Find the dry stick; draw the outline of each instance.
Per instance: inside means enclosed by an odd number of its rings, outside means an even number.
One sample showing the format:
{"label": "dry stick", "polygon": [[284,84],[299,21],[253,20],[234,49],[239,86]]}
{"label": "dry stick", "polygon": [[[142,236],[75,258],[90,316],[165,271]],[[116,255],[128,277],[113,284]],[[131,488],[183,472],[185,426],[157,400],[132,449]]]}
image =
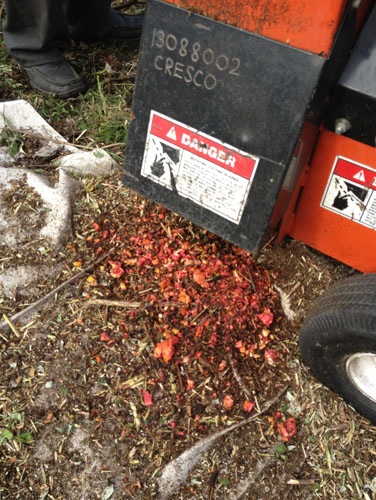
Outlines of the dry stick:
{"label": "dry stick", "polygon": [[5,320],[0,323],[0,329],[5,329],[8,327],[14,331],[14,323],[18,321],[25,316],[38,311],[43,305],[53,299],[56,294],[65,288],[70,284],[79,279],[83,277],[91,270],[110,255],[114,251],[111,250],[99,258],[86,268],[76,275],[72,277],[54,289],[43,297],[27,307],[23,310],[15,314],[9,318],[5,318]]}
{"label": "dry stick", "polygon": [[256,481],[259,476],[264,470],[267,467],[275,460],[276,454],[275,455],[276,445],[271,445],[265,458],[257,462],[257,463],[249,478],[239,482],[238,486],[235,492],[231,492],[227,499],[228,500],[239,500],[249,489]]}
{"label": "dry stick", "polygon": [[[291,480],[286,480],[285,493],[283,497],[283,498],[287,500],[292,495],[290,495],[292,488],[296,485],[314,484],[315,482],[316,481],[311,479],[307,480],[303,480],[289,479]],[[306,460],[305,456],[304,455],[297,465],[295,469],[295,474],[299,474],[303,468],[304,465]],[[286,476],[286,473],[282,474]],[[281,477],[280,480],[281,482]]]}
{"label": "dry stick", "polygon": [[[291,485],[310,485],[314,485],[316,481],[315,479],[309,479],[303,480],[305,479],[300,480],[296,479],[289,479],[286,484]],[[287,499],[287,496],[286,497]]]}
{"label": "dry stick", "polygon": [[6,323],[16,336],[18,339],[20,336],[20,334],[16,326],[12,323],[11,319],[4,313],[3,316],[4,320]]}
{"label": "dry stick", "polygon": [[116,307],[133,309],[137,309],[141,308],[144,309],[149,308],[155,306],[182,307],[184,304],[180,303],[166,301],[153,303],[151,302],[133,302],[117,300],[107,299],[92,299],[82,305],[86,307],[93,305],[100,305],[112,307]]}
{"label": "dry stick", "polygon": [[281,301],[281,305],[284,312],[284,313],[288,319],[288,320],[293,321],[297,315],[298,314],[291,309],[290,301],[290,297],[300,285],[300,281],[294,285],[294,286],[290,291],[289,293],[286,293],[280,288],[276,285],[274,285],[275,290],[279,293]]}
{"label": "dry stick", "polygon": [[133,302],[116,300],[104,299],[92,299],[85,303],[84,306],[99,305],[126,308],[133,309],[137,309],[143,306],[147,307],[148,304],[144,304],[140,302]]}
{"label": "dry stick", "polygon": [[185,482],[203,453],[207,452],[218,440],[233,431],[253,421],[268,410],[286,391],[288,387],[287,385],[272,399],[265,403],[261,411],[253,416],[205,438],[201,440],[170,462],[163,468],[162,473],[158,481],[158,487],[159,493],[158,500],[167,500],[181,484]]}
{"label": "dry stick", "polygon": [[[53,143],[62,147],[66,146],[70,146],[78,150],[93,151],[96,149],[100,149],[104,150],[124,145],[124,143],[114,143],[102,146],[88,146],[70,142],[64,139],[65,138],[60,139],[56,137],[47,138],[49,143]],[[22,129],[18,131],[25,137],[30,139],[41,140],[46,141],[46,137],[42,133],[38,133],[32,132],[28,129]]]}
{"label": "dry stick", "polygon": [[217,468],[216,470],[212,471],[209,481],[208,500],[213,500],[215,491],[215,487],[219,472]]}
{"label": "dry stick", "polygon": [[238,383],[240,388],[246,397],[249,401],[252,399],[252,396],[248,390],[238,372],[230,355],[229,354],[227,358],[229,362],[233,372],[233,374],[235,378]]}
{"label": "dry stick", "polygon": [[[77,149],[89,150],[94,151],[92,150],[96,149],[90,146],[80,145],[73,143],[67,141],[66,139],[57,137],[48,137],[48,142],[56,144],[62,146],[71,146]],[[30,139],[41,140],[46,142],[46,136],[41,132],[34,132],[27,128],[25,129],[19,129],[18,131],[22,136]]]}

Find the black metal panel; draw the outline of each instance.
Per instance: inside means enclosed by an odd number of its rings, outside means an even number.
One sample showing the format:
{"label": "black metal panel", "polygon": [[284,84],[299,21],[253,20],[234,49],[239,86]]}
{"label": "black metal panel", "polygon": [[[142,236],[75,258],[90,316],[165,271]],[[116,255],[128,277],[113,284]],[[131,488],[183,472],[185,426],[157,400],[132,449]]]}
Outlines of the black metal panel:
{"label": "black metal panel", "polygon": [[356,43],[349,60],[336,88],[334,89],[329,110],[324,125],[330,130],[335,131],[338,126],[338,120],[347,121],[350,128],[343,132],[346,136],[374,147],[376,135],[376,5],[372,11]]}
{"label": "black metal panel", "polygon": [[[139,64],[133,104],[134,117],[130,123],[127,146],[124,183],[135,190],[183,215],[194,222],[243,247],[256,252],[264,236],[273,207],[289,165],[310,103],[318,84],[325,60],[319,56],[307,53],[195,14],[157,0],[151,0],[148,5],[140,51]],[[259,159],[256,172],[244,208],[240,222],[232,222],[204,206],[142,175],[141,170],[152,109],[192,129],[231,146],[243,155],[251,155]]]}

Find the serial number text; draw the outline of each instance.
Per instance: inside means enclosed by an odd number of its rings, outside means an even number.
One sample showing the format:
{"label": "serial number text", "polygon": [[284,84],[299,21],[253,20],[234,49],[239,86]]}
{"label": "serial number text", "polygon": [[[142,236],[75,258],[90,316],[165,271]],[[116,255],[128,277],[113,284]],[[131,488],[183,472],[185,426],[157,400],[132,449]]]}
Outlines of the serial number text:
{"label": "serial number text", "polygon": [[239,77],[241,62],[239,58],[216,52],[209,47],[205,47],[198,41],[193,42],[185,37],[180,38],[161,29],[153,29],[151,41],[151,48],[163,49],[164,53],[157,55],[154,59],[154,66],[158,71],[162,71],[166,76],[173,77],[183,80],[187,83],[210,90],[216,89],[221,74],[227,74],[234,77]]}

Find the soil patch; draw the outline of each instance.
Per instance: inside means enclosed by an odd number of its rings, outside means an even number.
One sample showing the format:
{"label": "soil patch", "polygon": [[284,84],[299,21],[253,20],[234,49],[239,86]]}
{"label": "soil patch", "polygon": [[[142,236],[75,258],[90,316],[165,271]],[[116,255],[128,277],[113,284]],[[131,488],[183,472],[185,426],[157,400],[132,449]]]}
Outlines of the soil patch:
{"label": "soil patch", "polygon": [[[2,449],[1,499],[51,498],[55,499],[152,498],[157,497],[157,479],[166,464],[201,439],[255,414],[281,391],[285,391],[265,413],[224,437],[203,455],[187,480],[171,498],[229,498],[244,486],[244,498],[368,498],[373,496],[375,430],[332,393],[315,381],[300,361],[297,343],[299,328],[312,301],[332,283],[354,271],[315,252],[296,241],[284,241],[279,247],[267,246],[257,258],[124,188],[118,176],[109,179],[83,180],[83,194],[77,198],[74,214],[74,237],[56,254],[48,251],[35,257],[37,266],[52,259],[62,267],[56,278],[43,277],[36,298],[41,297],[97,261],[96,265],[66,287],[25,324],[2,331],[0,357],[3,368],[0,381]],[[1,307],[8,317],[30,304],[29,296],[17,296],[17,300],[2,298]],[[32,261],[28,248],[15,259]],[[287,305],[294,320],[286,318]],[[1,264],[8,267],[10,255]]]}

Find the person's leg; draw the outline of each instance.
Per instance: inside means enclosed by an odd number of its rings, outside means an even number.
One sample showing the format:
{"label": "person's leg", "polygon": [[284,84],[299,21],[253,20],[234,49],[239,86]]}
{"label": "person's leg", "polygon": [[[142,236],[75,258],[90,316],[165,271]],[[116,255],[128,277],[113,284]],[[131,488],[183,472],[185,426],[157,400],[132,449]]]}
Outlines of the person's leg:
{"label": "person's leg", "polygon": [[6,47],[12,57],[26,72],[32,86],[44,93],[54,94],[60,97],[67,97],[76,95],[84,90],[85,86],[80,78],[63,56],[61,50],[67,47],[69,43],[69,32],[64,13],[62,0],[5,0],[6,19],[3,25],[3,34]]}
{"label": "person's leg", "polygon": [[73,39],[77,41],[92,42],[100,40],[108,41],[125,40],[131,41],[140,39],[143,20],[143,15],[124,15],[111,8],[111,0],[82,0],[79,2],[76,0],[67,1],[67,5],[66,16],[71,33]]}
{"label": "person's leg", "polygon": [[91,41],[95,38],[95,34],[101,31],[103,25],[106,21],[111,4],[111,0],[66,0],[66,18],[73,39],[79,41]]}
{"label": "person's leg", "polygon": [[60,49],[66,47],[69,41],[69,31],[65,20],[64,13],[61,1],[57,0],[4,0],[6,14],[6,18],[3,25],[3,33],[5,45],[13,59],[17,61],[21,66],[26,67],[41,64],[54,62],[64,59]]}

